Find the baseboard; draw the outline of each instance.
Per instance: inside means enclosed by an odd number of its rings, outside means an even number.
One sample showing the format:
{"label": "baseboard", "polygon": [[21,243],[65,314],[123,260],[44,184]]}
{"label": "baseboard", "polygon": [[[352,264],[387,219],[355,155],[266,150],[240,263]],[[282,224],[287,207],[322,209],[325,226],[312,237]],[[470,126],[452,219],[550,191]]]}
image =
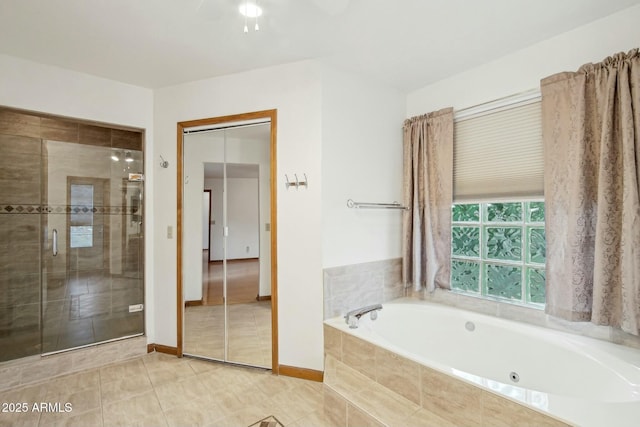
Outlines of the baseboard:
{"label": "baseboard", "polygon": [[324,372],[310,369],[290,366],[283,365],[279,365],[279,375],[281,375],[303,379],[313,381],[319,382],[323,382]]}
{"label": "baseboard", "polygon": [[147,352],[150,353],[155,351],[156,352],[177,356],[178,352],[176,347],[167,346],[158,344],[148,344],[147,347]]}
{"label": "baseboard", "polygon": [[203,300],[201,299],[199,300],[191,300],[185,301],[185,307],[198,306],[202,306],[203,304]]}
{"label": "baseboard", "polygon": [[[257,257],[250,257],[246,258],[241,258],[227,259],[228,264],[229,263],[238,262],[243,262],[251,260],[258,260],[261,258]],[[221,263],[225,260],[221,259],[218,259],[214,260],[208,260],[209,263]]]}
{"label": "baseboard", "polygon": [[258,295],[257,294],[256,300],[259,301],[266,301],[271,300],[271,295],[262,296]]}

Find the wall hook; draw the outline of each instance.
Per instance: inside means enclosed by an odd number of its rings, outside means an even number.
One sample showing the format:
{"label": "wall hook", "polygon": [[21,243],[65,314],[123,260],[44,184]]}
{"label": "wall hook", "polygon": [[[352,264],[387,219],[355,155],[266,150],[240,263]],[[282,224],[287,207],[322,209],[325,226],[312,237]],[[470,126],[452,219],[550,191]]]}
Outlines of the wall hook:
{"label": "wall hook", "polygon": [[300,181],[296,173],[295,175],[294,173],[295,181],[290,181],[287,174],[285,174],[285,185],[286,189],[289,189],[289,187],[293,186],[297,189],[301,186],[308,188],[308,182],[306,174],[302,174],[304,175],[304,181]]}
{"label": "wall hook", "polygon": [[160,165],[160,167],[164,168],[168,168],[169,164],[169,162],[167,161],[160,155],[161,160]]}

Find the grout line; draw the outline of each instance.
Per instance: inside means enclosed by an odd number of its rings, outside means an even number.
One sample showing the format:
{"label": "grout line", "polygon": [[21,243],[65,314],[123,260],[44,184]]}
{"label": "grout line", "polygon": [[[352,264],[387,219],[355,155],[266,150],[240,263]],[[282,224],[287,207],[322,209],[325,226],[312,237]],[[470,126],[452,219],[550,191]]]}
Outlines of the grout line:
{"label": "grout line", "polygon": [[102,374],[101,369],[97,368],[98,380],[98,384],[100,395],[100,410],[101,414],[102,426],[105,426],[104,413],[103,397],[102,392]]}

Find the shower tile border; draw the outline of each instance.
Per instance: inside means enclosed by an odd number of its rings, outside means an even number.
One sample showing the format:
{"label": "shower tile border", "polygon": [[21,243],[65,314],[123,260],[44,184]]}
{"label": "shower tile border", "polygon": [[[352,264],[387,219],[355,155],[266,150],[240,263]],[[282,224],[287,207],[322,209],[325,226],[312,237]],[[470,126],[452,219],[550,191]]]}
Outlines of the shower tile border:
{"label": "shower tile border", "polygon": [[133,207],[115,206],[99,206],[77,205],[52,205],[30,204],[0,204],[0,214],[62,214],[79,213],[110,214],[125,214],[130,215],[139,214],[138,209]]}

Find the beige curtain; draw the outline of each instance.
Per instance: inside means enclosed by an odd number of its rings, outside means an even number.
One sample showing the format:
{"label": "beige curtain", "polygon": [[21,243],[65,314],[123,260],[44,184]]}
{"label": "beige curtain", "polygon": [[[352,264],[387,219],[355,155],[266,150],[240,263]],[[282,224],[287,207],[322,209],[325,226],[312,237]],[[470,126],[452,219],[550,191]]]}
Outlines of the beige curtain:
{"label": "beige curtain", "polygon": [[432,292],[436,287],[450,289],[451,221],[451,212],[453,180],[453,111],[451,107],[442,110],[406,120],[403,127],[404,169],[404,202],[410,209],[403,214],[403,279],[405,286],[412,285],[415,290],[426,289]]}
{"label": "beige curtain", "polygon": [[546,310],[549,314],[568,319],[618,327],[627,332],[638,335],[640,323],[640,55],[636,49],[626,54],[617,54],[598,64],[586,64],[576,72],[561,73],[542,80],[543,135],[545,154],[545,188],[547,251],[546,272],[547,294]]}

